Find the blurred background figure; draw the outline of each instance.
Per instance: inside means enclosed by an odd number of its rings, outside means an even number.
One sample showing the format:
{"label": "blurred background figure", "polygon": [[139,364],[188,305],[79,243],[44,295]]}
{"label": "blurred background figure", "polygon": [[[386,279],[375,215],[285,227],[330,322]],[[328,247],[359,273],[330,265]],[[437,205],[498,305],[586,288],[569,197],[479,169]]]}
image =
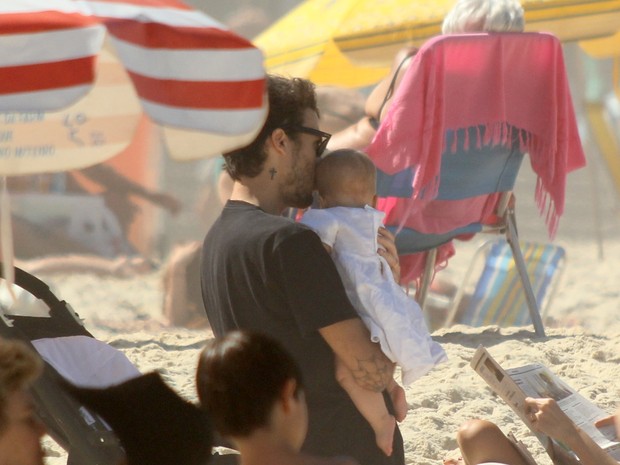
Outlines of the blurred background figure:
{"label": "blurred background figure", "polygon": [[33,401],[28,390],[31,384],[42,372],[42,361],[26,344],[19,341],[0,339],[0,463],[8,465],[43,465],[44,457],[41,440],[46,430],[36,413]]}

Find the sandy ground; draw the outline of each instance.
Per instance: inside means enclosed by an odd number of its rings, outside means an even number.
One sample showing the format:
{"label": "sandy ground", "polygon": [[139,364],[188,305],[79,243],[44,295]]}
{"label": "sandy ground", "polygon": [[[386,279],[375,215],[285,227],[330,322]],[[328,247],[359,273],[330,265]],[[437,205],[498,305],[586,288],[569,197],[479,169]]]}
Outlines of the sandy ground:
{"label": "sandy ground", "polygon": [[[502,400],[495,396],[468,364],[478,344],[485,345],[503,366],[512,367],[541,361],[584,395],[608,411],[614,412],[620,395],[620,316],[617,310],[617,292],[611,285],[603,285],[600,292],[593,291],[602,276],[611,283],[617,282],[618,272],[609,266],[608,275],[596,273],[583,277],[578,267],[574,266],[567,270],[561,291],[556,300],[552,314],[558,317],[577,314],[572,309],[580,309],[581,320],[571,320],[572,328],[547,328],[547,338],[535,339],[530,328],[473,328],[461,326],[438,330],[433,334],[448,352],[449,360],[406,389],[410,408],[408,416],[401,426],[405,442],[407,463],[424,464],[439,464],[446,453],[456,447],[454,432],[463,421],[475,417],[491,419],[501,426],[505,432],[512,431],[530,447],[542,464],[550,463],[534,438]],[[167,381],[186,398],[195,401],[194,374],[198,354],[210,333],[204,330],[171,329],[163,326],[158,315],[160,274],[154,273],[139,279],[123,280],[68,276],[57,281],[63,297],[74,304],[96,336],[124,352],[142,372],[159,370]],[[64,453],[49,440],[50,464],[64,464]],[[620,243],[613,243],[613,253],[620,253]]]}
{"label": "sandy ground", "polygon": [[[620,315],[618,310],[620,273],[620,236],[618,232],[617,197],[603,168],[594,159],[588,168],[570,176],[567,197],[567,206],[556,241],[567,250],[568,262],[557,294],[549,309],[550,324],[545,338],[535,340],[531,328],[472,328],[460,326],[435,331],[434,336],[446,349],[450,360],[407,388],[409,414],[401,426],[404,437],[407,462],[421,465],[440,464],[445,455],[456,447],[455,432],[462,422],[473,417],[486,418],[496,422],[506,433],[512,431],[529,446],[541,464],[550,463],[537,441],[500,398],[494,395],[482,380],[469,366],[469,361],[478,344],[484,344],[503,366],[512,367],[534,362],[543,362],[585,396],[610,412],[615,411],[620,395]],[[100,339],[123,351],[142,372],[159,370],[167,381],[186,398],[195,400],[194,375],[198,354],[211,333],[207,330],[192,330],[167,327],[161,316],[161,270],[131,279],[108,278],[85,274],[76,275],[58,274],[44,278],[85,320],[86,326]],[[545,228],[533,204],[533,177],[526,169],[517,187],[519,228],[522,239],[547,241]],[[458,244],[456,256],[441,274],[442,278],[458,283],[480,241]],[[65,453],[57,446],[47,439],[48,464],[65,464]]]}

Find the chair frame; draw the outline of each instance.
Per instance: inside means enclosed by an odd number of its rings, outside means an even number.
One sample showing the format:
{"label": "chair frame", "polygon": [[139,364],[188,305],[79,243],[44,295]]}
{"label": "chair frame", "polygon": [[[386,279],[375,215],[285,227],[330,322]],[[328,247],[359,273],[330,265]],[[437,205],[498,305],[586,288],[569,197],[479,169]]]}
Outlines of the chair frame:
{"label": "chair frame", "polygon": [[[482,233],[489,233],[504,234],[512,252],[526,299],[531,320],[537,337],[546,337],[538,304],[536,300],[519,243],[512,191],[507,191],[502,193],[497,209],[496,216],[501,219],[497,224],[487,225],[483,227]],[[437,247],[429,250],[426,258],[425,267],[420,286],[416,294],[416,299],[423,310],[428,294],[431,282],[434,276],[434,270],[437,251]],[[461,286],[456,297],[460,298],[463,291]]]}

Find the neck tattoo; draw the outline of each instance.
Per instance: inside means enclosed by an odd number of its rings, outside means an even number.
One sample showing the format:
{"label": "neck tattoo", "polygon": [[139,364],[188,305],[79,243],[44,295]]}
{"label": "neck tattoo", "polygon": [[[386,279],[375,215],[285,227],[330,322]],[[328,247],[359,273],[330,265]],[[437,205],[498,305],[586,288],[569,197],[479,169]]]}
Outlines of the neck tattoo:
{"label": "neck tattoo", "polygon": [[269,171],[270,175],[270,179],[273,180],[275,175],[277,172],[278,171],[274,168],[271,168]]}

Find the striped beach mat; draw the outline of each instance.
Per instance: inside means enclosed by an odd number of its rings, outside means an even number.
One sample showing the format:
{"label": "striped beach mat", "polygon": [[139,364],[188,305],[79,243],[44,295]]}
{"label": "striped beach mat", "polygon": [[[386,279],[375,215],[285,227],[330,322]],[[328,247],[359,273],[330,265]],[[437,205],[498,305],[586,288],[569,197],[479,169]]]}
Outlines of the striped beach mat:
{"label": "striped beach mat", "polygon": [[[459,322],[473,326],[495,325],[506,326],[523,326],[531,324],[527,303],[518,271],[508,242],[502,238],[492,242],[479,280],[472,296]],[[520,242],[521,247],[528,274],[536,299],[543,317],[545,305],[549,303],[552,292],[565,260],[565,250],[559,245],[528,242]]]}

